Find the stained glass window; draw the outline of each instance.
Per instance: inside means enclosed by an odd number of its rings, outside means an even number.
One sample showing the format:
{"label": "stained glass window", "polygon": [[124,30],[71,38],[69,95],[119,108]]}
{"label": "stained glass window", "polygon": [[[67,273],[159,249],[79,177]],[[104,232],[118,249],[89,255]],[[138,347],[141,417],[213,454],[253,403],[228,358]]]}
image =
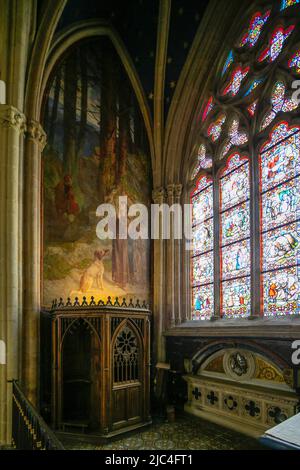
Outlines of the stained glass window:
{"label": "stained glass window", "polygon": [[195,168],[192,174],[192,179],[196,178],[201,169],[207,169],[212,167],[213,162],[211,157],[207,155],[206,150],[205,144],[201,144],[199,147],[197,158],[197,163]]}
{"label": "stained glass window", "polygon": [[252,93],[259,85],[263,83],[264,79],[265,78],[259,78],[261,79],[256,79],[252,81],[252,82],[248,88],[245,94],[244,93],[244,97],[246,97]]}
{"label": "stained glass window", "polygon": [[300,50],[298,50],[291,58],[288,63],[289,68],[295,68],[296,73],[300,73]]}
{"label": "stained glass window", "polygon": [[300,269],[300,199],[299,191],[300,185],[300,157],[299,153],[300,137],[300,130],[297,126],[289,128],[287,123],[280,123],[273,131],[269,142],[262,147],[260,158],[261,190],[262,222],[262,262],[264,315],[282,315],[299,313],[300,299],[299,283]]}
{"label": "stained glass window", "polygon": [[252,103],[252,104],[247,107],[247,110],[251,117],[253,117],[255,113],[258,102],[258,100],[257,100]]}
{"label": "stained glass window", "polygon": [[248,141],[248,137],[246,132],[244,131],[239,131],[239,119],[235,118],[232,122],[228,132],[229,136],[229,137],[223,148],[221,156],[225,156],[227,154],[232,146],[240,146],[244,144]]}
{"label": "stained glass window", "polygon": [[239,91],[242,83],[245,78],[249,72],[250,68],[246,67],[243,68],[239,66],[232,72],[232,75],[228,84],[225,88],[222,94],[224,95],[224,96],[228,94],[232,96],[236,96]]}
{"label": "stained glass window", "polygon": [[271,63],[278,57],[281,52],[285,42],[295,28],[295,25],[292,25],[284,30],[281,26],[275,29],[272,35],[268,45],[261,54],[258,59],[259,62],[263,62],[267,58]]}
{"label": "stained glass window", "polygon": [[[201,107],[197,123],[197,142],[201,142],[194,157],[195,165],[192,182],[198,179],[197,187],[192,194],[193,217],[192,287],[193,319],[206,319],[213,315],[225,318],[234,318],[264,315],[268,316],[300,314],[300,126],[297,82],[291,82],[291,75],[300,74],[300,48],[299,44],[300,0],[279,0],[274,7],[254,13],[236,42],[227,49],[221,72],[209,86],[211,92]],[[263,139],[268,140],[257,150],[257,143]]]}
{"label": "stained glass window", "polygon": [[224,76],[226,72],[233,62],[234,58],[234,55],[232,49],[229,53],[222,70],[222,76]]}
{"label": "stained glass window", "polygon": [[252,18],[251,19],[249,27],[247,32],[242,38],[239,45],[241,47],[247,45],[250,47],[254,47],[258,40],[264,25],[268,19],[270,15],[270,10],[269,10],[263,15],[259,12],[254,14]]}
{"label": "stained glass window", "polygon": [[250,293],[250,209],[249,200],[250,194],[249,171],[249,159],[238,154],[233,154],[228,160],[227,164],[220,177],[220,208],[221,278],[221,311],[223,316],[228,317],[241,317],[250,315],[251,296]]}
{"label": "stained glass window", "polygon": [[194,320],[208,319],[212,316],[214,307],[213,285],[214,279],[213,241],[214,240],[213,227],[213,184],[211,179],[205,176],[199,178],[197,186],[192,195],[192,210],[193,232],[193,247],[191,260],[192,272],[192,295],[193,311],[192,315]]}
{"label": "stained glass window", "polygon": [[222,113],[223,114],[220,114],[216,120],[208,127],[207,134],[211,139],[214,142],[218,140],[221,134],[223,125],[225,123],[226,119],[226,115]]}
{"label": "stained glass window", "polygon": [[281,3],[281,10],[283,10],[291,6],[298,4],[300,1],[300,0],[282,0]]}
{"label": "stained glass window", "polygon": [[280,111],[285,112],[292,111],[298,107],[298,103],[291,98],[285,98],[285,86],[283,82],[279,81],[275,85],[272,92],[271,101],[271,110],[268,112],[263,121],[261,127],[262,130],[266,128],[275,118]]}
{"label": "stained glass window", "polygon": [[202,117],[202,121],[205,121],[208,115],[213,108],[214,106],[213,102],[213,98],[211,97],[210,97],[204,109]]}

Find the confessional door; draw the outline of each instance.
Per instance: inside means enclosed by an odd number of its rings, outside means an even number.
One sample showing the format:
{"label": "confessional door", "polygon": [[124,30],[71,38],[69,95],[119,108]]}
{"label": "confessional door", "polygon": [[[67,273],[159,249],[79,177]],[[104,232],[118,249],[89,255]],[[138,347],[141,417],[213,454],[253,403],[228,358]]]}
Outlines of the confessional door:
{"label": "confessional door", "polygon": [[114,430],[135,424],[142,421],[143,413],[143,393],[144,391],[142,373],[142,345],[137,332],[132,325],[125,324],[115,333],[112,345],[112,397],[111,406],[112,426]]}
{"label": "confessional door", "polygon": [[67,330],[63,340],[61,358],[62,365],[61,370],[61,423],[63,428],[68,427],[78,427],[82,429],[98,429],[100,425],[101,379],[101,369],[100,365],[101,353],[101,347],[100,340],[96,331],[92,328],[91,324],[83,319],[76,319]]}

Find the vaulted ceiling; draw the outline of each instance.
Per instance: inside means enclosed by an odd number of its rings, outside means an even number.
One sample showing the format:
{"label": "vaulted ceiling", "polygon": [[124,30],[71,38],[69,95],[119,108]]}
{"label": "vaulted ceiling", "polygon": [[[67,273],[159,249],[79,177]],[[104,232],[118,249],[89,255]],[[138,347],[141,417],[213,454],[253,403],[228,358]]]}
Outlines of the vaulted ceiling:
{"label": "vaulted ceiling", "polygon": [[[159,26],[162,21],[162,14],[167,15],[159,3],[170,0],[132,0],[128,1],[120,0],[68,0],[57,27],[56,34],[76,22],[94,19],[105,20],[111,23],[122,39],[134,64],[145,92],[151,112],[153,113],[154,89],[158,54],[159,34],[163,34],[167,41],[165,45],[165,66],[161,69],[164,76],[160,77],[164,87],[164,114],[166,118],[176,86],[198,28],[209,0],[171,0],[165,23],[168,29],[162,32]],[[42,12],[44,0],[39,0],[38,5],[38,12]]]}

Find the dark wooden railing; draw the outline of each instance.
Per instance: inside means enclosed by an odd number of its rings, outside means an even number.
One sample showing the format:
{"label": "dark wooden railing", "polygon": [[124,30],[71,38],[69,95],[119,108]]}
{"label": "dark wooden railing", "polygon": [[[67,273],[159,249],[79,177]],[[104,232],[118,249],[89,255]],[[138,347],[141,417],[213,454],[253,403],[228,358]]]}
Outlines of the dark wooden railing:
{"label": "dark wooden railing", "polygon": [[19,450],[64,450],[64,448],[53,432],[48,426],[33,406],[27,399],[16,381],[12,381],[12,397],[13,401],[12,406],[12,446]]}

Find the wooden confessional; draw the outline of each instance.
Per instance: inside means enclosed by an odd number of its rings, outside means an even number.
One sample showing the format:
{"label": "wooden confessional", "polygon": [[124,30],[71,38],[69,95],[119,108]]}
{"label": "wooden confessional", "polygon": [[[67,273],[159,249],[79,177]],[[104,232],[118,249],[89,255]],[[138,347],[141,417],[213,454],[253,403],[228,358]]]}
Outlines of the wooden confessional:
{"label": "wooden confessional", "polygon": [[114,306],[109,299],[107,304],[96,305],[93,299],[89,306],[85,300],[81,305],[75,300],[75,306],[69,302],[65,305],[61,302],[51,309],[52,325],[52,416],[53,424],[56,429],[70,430],[76,428],[83,431],[93,431],[109,436],[151,423],[149,404],[150,372],[150,312],[145,305],[141,306],[137,303],[136,307],[130,302],[128,307],[125,302],[120,306],[117,300]]}

